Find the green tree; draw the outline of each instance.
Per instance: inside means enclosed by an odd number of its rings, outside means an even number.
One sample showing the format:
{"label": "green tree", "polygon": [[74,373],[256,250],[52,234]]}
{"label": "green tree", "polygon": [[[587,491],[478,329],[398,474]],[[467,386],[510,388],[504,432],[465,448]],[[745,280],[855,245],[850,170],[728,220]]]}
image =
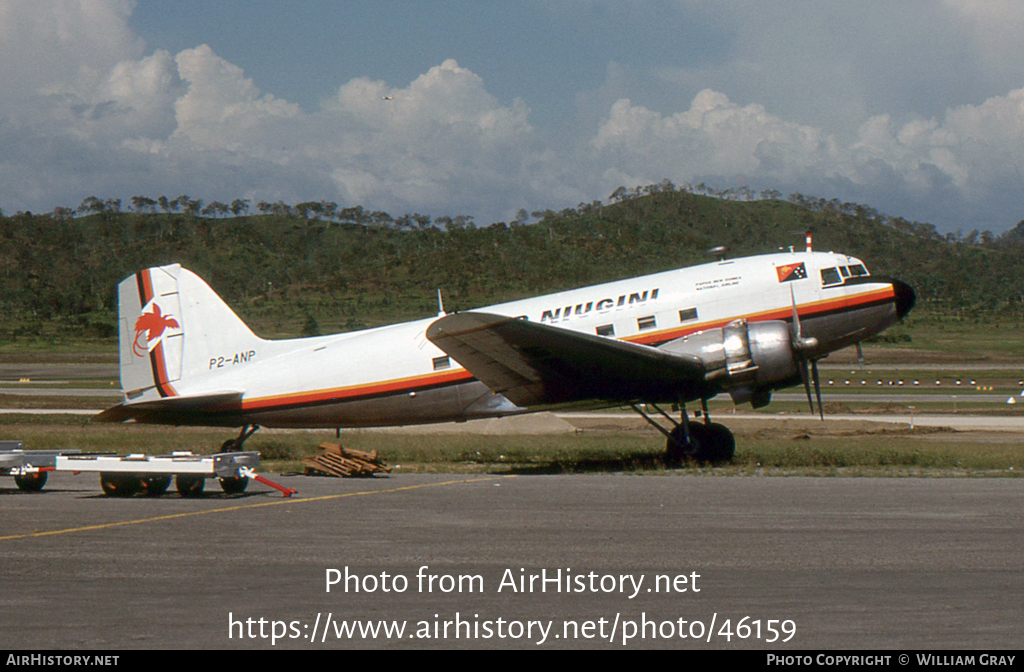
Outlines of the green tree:
{"label": "green tree", "polygon": [[237,217],[248,213],[249,207],[249,199],[236,199],[232,201],[230,208],[232,213]]}

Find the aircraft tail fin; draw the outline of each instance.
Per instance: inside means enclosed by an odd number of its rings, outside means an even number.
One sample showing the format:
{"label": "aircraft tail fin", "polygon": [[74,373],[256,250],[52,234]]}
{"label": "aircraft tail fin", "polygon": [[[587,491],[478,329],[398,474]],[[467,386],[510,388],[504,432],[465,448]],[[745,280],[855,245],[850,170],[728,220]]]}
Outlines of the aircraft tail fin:
{"label": "aircraft tail fin", "polygon": [[134,399],[178,397],[198,377],[221,369],[226,364],[252,361],[266,341],[256,336],[248,327],[201,278],[178,264],[146,269],[127,278],[119,284],[119,335],[121,384],[130,404]]}

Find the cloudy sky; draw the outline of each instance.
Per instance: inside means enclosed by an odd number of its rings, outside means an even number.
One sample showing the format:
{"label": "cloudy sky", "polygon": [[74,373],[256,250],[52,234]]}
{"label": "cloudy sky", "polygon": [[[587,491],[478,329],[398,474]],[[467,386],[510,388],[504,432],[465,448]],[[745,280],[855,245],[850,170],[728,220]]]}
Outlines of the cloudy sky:
{"label": "cloudy sky", "polygon": [[517,210],[557,209],[606,198],[616,189],[662,181],[777,190],[863,203],[889,214],[933,223],[941,230],[1007,230],[1024,217],[1024,3],[1019,0],[787,0],[780,2],[743,0],[259,0],[0,0],[0,209],[7,213],[78,205],[85,197],[120,198],[185,194],[206,200],[329,200],[402,214],[473,215],[479,225],[512,218]]}

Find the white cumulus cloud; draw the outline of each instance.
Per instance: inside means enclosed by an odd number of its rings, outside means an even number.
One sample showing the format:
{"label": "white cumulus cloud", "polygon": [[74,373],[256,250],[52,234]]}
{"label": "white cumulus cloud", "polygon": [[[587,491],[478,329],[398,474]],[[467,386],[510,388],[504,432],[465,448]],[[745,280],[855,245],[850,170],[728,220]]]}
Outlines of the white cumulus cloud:
{"label": "white cumulus cloud", "polygon": [[176,139],[187,140],[196,148],[209,151],[223,151],[261,154],[265,151],[268,138],[279,123],[297,120],[302,115],[299,106],[261,93],[240,68],[217,56],[208,45],[180,52],[175,59],[181,79],[187,84],[188,92],[173,103],[178,127],[173,134]]}
{"label": "white cumulus cloud", "polygon": [[[426,210],[444,207],[445,202],[471,203],[477,213],[483,208],[495,213],[520,205],[510,200],[510,194],[533,181],[526,169],[536,162],[537,142],[525,105],[518,100],[504,107],[489,93],[480,77],[449,59],[414,80],[408,87],[399,89],[360,78],[341,86],[336,97],[325,103],[318,119],[332,131],[326,138],[331,153],[326,157],[339,190],[353,202],[398,198]],[[480,199],[492,199],[508,201],[490,208]]]}
{"label": "white cumulus cloud", "polygon": [[677,182],[714,178],[728,186],[738,178],[766,186],[782,186],[814,195],[817,188],[844,198],[874,194],[889,199],[894,191],[924,209],[930,202],[936,215],[954,201],[963,215],[985,213],[993,217],[1022,186],[1024,163],[1024,88],[976,104],[950,108],[942,119],[916,119],[897,125],[888,114],[871,117],[861,125],[855,140],[845,145],[819,128],[784,120],[756,104],[738,106],[721,93],[706,89],[695,97],[689,110],[669,115],[655,113],[624,98],[616,102],[592,142],[596,158],[607,167],[605,180],[618,180],[625,185],[654,183],[665,176]]}
{"label": "white cumulus cloud", "polygon": [[[109,198],[187,194],[204,199],[325,200],[400,213],[471,214],[482,224],[511,217],[519,209],[557,209],[606,197],[619,186],[706,181],[722,189],[737,183],[862,202],[892,214],[932,220],[944,228],[1008,228],[1017,217],[1024,170],[1024,88],[1013,88],[929,113],[869,112],[867,78],[850,77],[849,96],[833,64],[814,76],[815,63],[789,52],[780,64],[794,68],[781,97],[824,83],[816,113],[798,116],[795,105],[728,93],[713,85],[696,88],[680,103],[643,104],[630,94],[628,78],[638,70],[610,67],[619,84],[575,98],[588,107],[579,118],[596,120],[562,133],[533,126],[527,102],[498,100],[479,74],[453,60],[444,60],[402,86],[360,77],[338,84],[335,93],[311,111],[259,88],[243,70],[204,44],[175,53],[148,50],[127,24],[135,3],[130,0],[0,0],[0,205],[6,212],[77,204],[88,195]],[[1011,70],[1024,13],[1016,2],[944,0],[944,11],[965,21],[971,37],[956,40],[960,52],[973,39],[976,53]],[[677,93],[697,81],[726,73],[735,82],[775,81],[787,67],[768,68],[758,54],[779,55],[781,41],[768,34],[718,65],[661,71],[659,81]],[[749,12],[778,34],[831,24],[813,2],[791,29],[785,17],[762,8]],[[866,46],[841,67],[860,72],[857,60],[879,61]],[[870,20],[839,34],[840,44],[853,45]],[[726,16],[744,16],[743,6],[729,1]],[[826,125],[836,105],[850,110]],[[910,9],[902,9],[898,26],[909,26]],[[739,36],[752,35],[752,18],[740,27]],[[811,53],[821,56],[832,47],[820,44]]]}
{"label": "white cumulus cloud", "polygon": [[0,0],[0,88],[6,101],[28,98],[42,94],[62,94],[87,91],[101,81],[113,66],[126,57],[137,58],[142,55],[143,43],[128,29],[127,22],[135,3],[131,0]]}
{"label": "white cumulus cloud", "polygon": [[709,89],[697,94],[689,110],[665,116],[632,104],[627,98],[617,101],[592,143],[602,159],[648,183],[659,181],[660,177],[687,178],[697,175],[748,175],[774,173],[778,179],[796,179],[801,171],[809,169],[828,169],[835,159],[835,148],[819,129],[786,121],[767,112],[763,106],[756,104],[741,106],[731,103],[726,95]]}

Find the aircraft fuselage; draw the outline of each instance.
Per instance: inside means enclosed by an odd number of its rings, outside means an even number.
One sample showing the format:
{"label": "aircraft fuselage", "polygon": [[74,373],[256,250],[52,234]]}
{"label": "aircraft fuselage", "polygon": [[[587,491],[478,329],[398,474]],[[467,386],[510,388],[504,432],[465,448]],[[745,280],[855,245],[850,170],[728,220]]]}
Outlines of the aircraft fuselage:
{"label": "aircraft fuselage", "polygon": [[[328,336],[274,341],[259,339],[203,353],[187,375],[169,365],[164,388],[129,391],[128,404],[179,394],[186,397],[231,390],[242,392],[240,400],[183,413],[158,411],[136,415],[138,421],[219,426],[260,425],[270,427],[349,427],[399,425],[464,420],[537,410],[520,407],[492,391],[425,336],[437,316],[412,322]],[[807,356],[816,359],[876,334],[897,321],[913,304],[913,290],[898,281],[870,276],[859,260],[837,253],[796,252],[731,259],[480,308],[480,312],[516,317],[543,325],[655,347],[698,332],[723,327],[738,320],[792,322],[795,304],[803,337],[817,339]],[[711,383],[679,393],[684,400],[712,397],[717,392]],[[182,322],[185,348],[197,327]],[[174,347],[171,330],[165,341],[168,351]],[[122,365],[127,354],[122,345]]]}

